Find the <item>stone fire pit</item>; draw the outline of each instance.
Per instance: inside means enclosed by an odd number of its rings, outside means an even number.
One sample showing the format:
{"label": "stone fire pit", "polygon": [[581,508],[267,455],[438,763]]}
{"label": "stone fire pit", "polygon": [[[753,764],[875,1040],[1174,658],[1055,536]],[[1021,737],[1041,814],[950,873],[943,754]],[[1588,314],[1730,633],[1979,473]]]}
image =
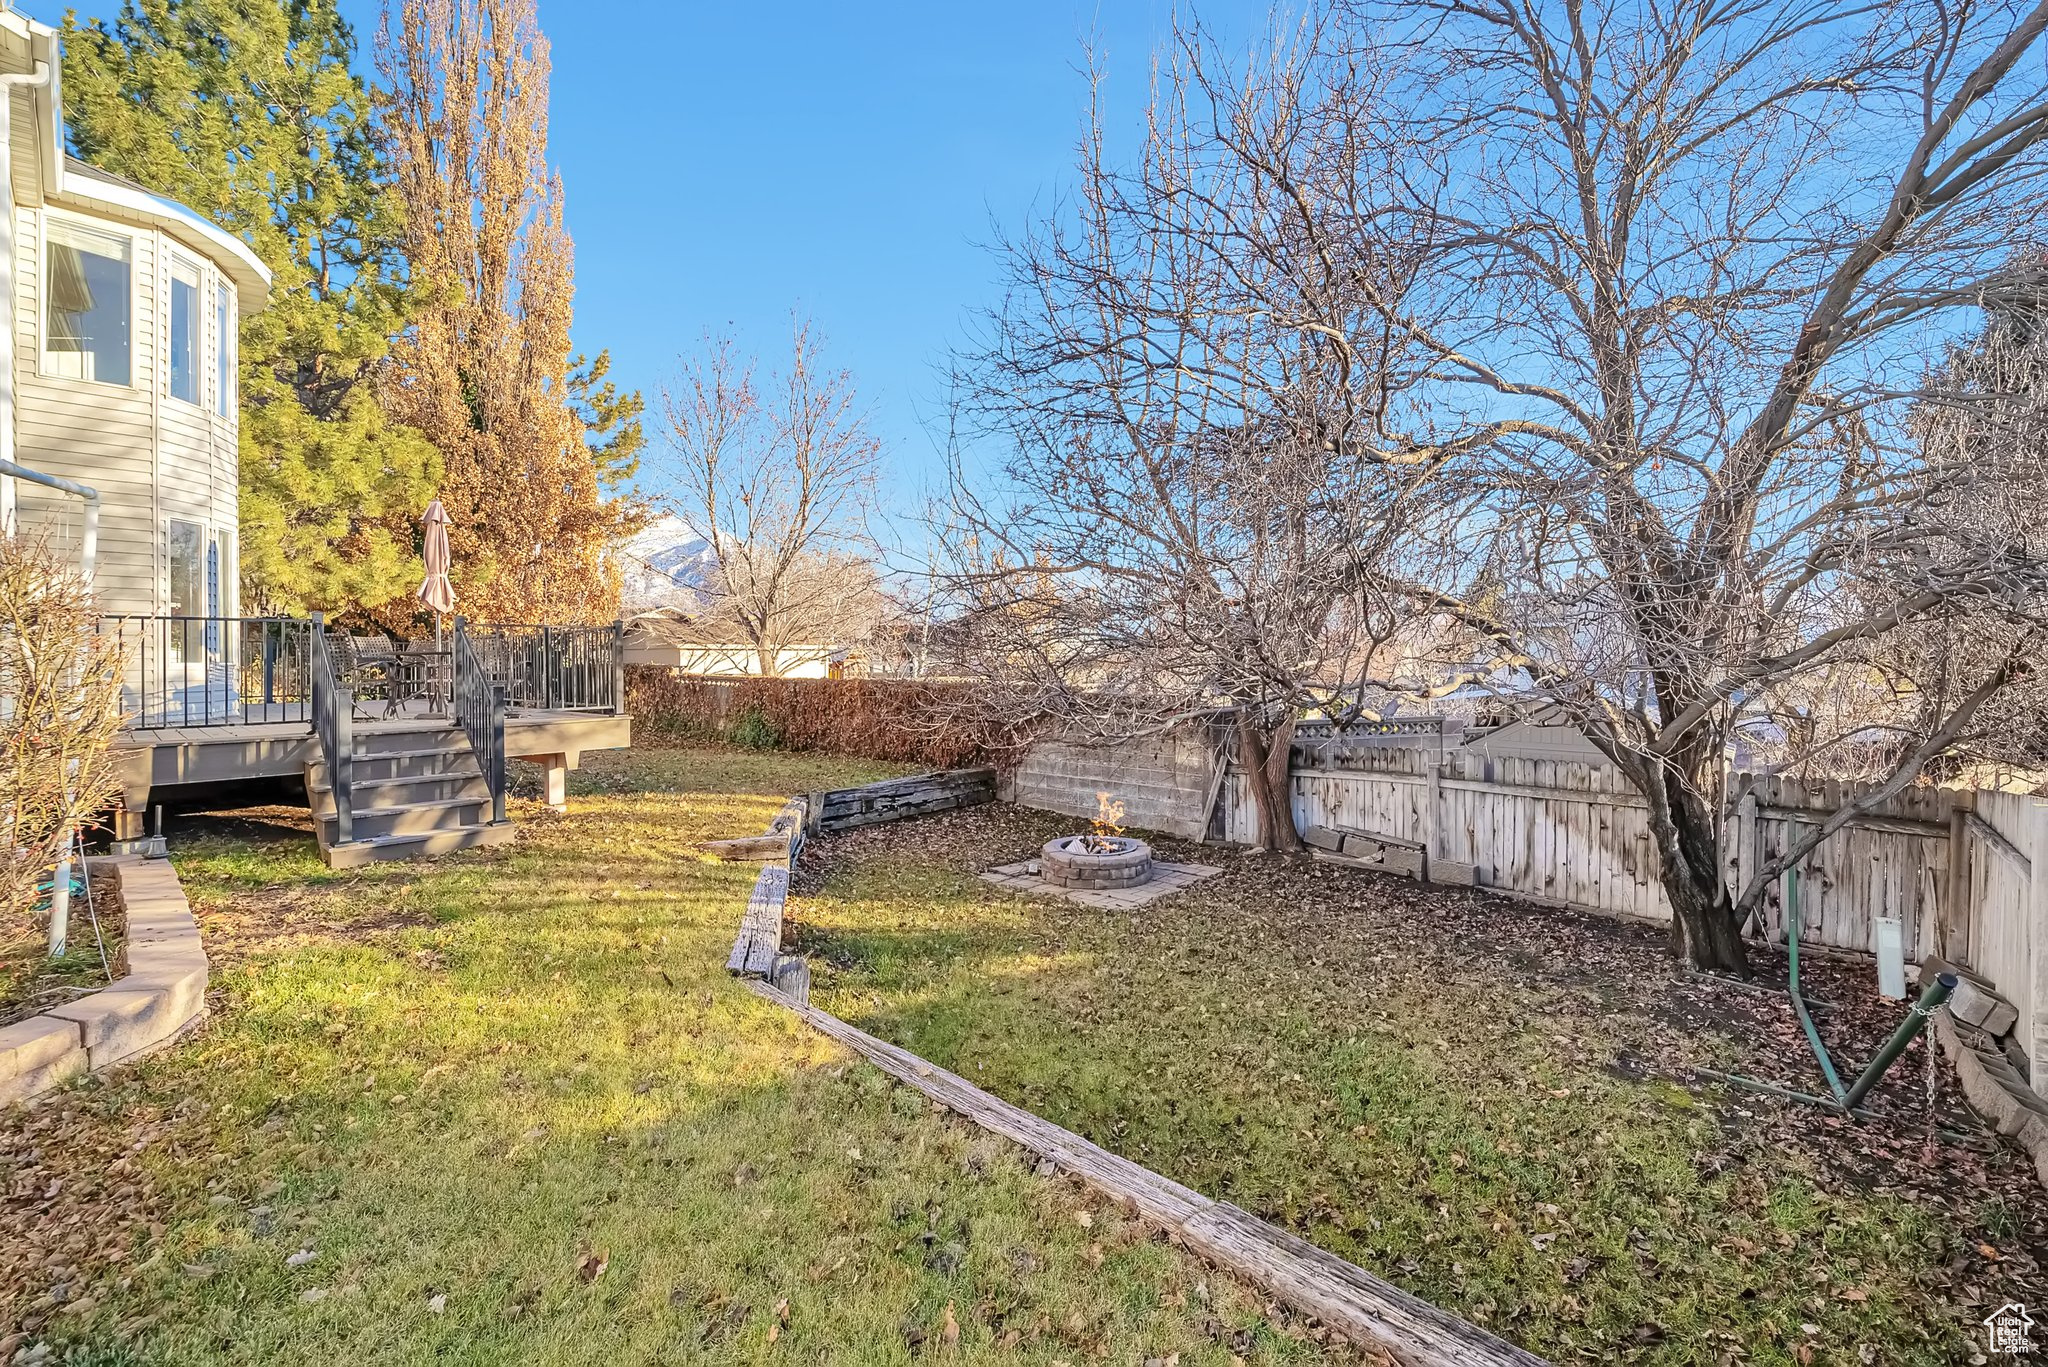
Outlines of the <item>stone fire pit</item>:
{"label": "stone fire pit", "polygon": [[1063,889],[1107,891],[1132,888],[1149,882],[1155,874],[1151,847],[1143,841],[1121,836],[1077,836],[1058,837],[1042,846],[1038,874],[1050,886]]}

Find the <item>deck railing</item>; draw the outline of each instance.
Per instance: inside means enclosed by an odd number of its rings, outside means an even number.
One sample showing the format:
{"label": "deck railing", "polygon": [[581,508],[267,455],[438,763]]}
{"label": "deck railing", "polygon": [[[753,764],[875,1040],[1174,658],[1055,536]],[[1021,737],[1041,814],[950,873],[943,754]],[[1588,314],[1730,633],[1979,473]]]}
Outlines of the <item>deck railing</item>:
{"label": "deck railing", "polygon": [[455,620],[452,651],[454,710],[480,767],[491,798],[493,823],[506,820],[505,687],[491,676],[473,642],[462,617]]}
{"label": "deck railing", "polygon": [[352,839],[352,764],[354,753],[352,730],[354,700],[337,671],[323,625],[316,616],[310,636],[310,672],[314,704],[312,720],[327,775],[336,818],[335,844],[348,844]]}
{"label": "deck railing", "polygon": [[623,696],[623,624],[613,623],[596,626],[561,626],[518,624],[470,624],[467,632],[483,666],[505,689],[510,707],[607,713],[619,711]]}
{"label": "deck railing", "polygon": [[[197,728],[274,723],[315,724],[312,660],[315,619],[273,616],[247,617],[120,614],[102,617],[102,630],[113,634],[123,655],[123,705],[132,729]],[[465,633],[475,666],[502,688],[508,708],[611,714],[623,709],[623,625],[578,626],[465,623]],[[446,712],[448,682],[443,675],[430,703]],[[431,663],[420,677],[432,681]]]}
{"label": "deck railing", "polygon": [[310,664],[313,623],[307,619],[269,616],[156,616],[124,614],[102,617],[101,629],[113,636],[122,656],[122,703],[132,727],[143,729],[244,725],[268,722],[310,723],[313,705]]}

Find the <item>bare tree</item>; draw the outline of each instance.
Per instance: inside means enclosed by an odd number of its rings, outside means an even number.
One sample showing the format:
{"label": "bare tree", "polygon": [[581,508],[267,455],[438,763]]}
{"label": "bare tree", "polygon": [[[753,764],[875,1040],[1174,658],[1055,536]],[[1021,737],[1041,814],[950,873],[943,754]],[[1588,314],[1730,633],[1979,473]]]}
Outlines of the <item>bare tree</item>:
{"label": "bare tree", "polygon": [[[2042,547],[2010,518],[1977,516],[2018,455],[2008,446],[1914,439],[1909,415],[1935,408],[1982,413],[1997,400],[1930,362],[1988,306],[2039,297],[2039,259],[2010,254],[2040,223],[2048,99],[2040,55],[2048,4],[1862,5],[1831,0],[1437,1],[1390,6],[1357,0],[1328,51],[1330,80],[1356,69],[1395,70],[1402,120],[1357,135],[1412,150],[1400,190],[1352,217],[1363,242],[1388,232],[1427,246],[1431,266],[1405,298],[1384,298],[1378,319],[1429,358],[1421,393],[1448,439],[1485,441],[1458,469],[1483,496],[1459,530],[1460,563],[1409,587],[1476,635],[1518,698],[1561,705],[1645,795],[1681,948],[1703,968],[1746,973],[1740,929],[1774,878],[1867,806],[1900,789],[1998,715],[1997,701],[2035,673],[2041,647]],[[1729,731],[1833,668],[1891,670],[1883,784],[1760,867],[1732,896],[1722,880]],[[1978,645],[1967,651],[1924,648],[1959,627]]]}
{"label": "bare tree", "polygon": [[993,476],[957,461],[949,516],[956,561],[946,580],[968,627],[963,661],[999,709],[1104,743],[1226,711],[1268,848],[1299,849],[1287,779],[1291,733],[1306,710],[1350,718],[1408,614],[1381,590],[1396,565],[1418,574],[1432,518],[1443,517],[1432,477],[1450,453],[1399,436],[1409,343],[1377,310],[1407,297],[1415,259],[1357,232],[1348,214],[1388,190],[1385,160],[1350,130],[1385,117],[1370,77],[1331,82],[1320,28],[1284,31],[1254,60],[1233,62],[1193,25],[1182,28],[1156,83],[1143,145],[1125,169],[1116,164],[1097,104],[1081,147],[1074,199],[1024,238],[1004,244],[1011,288],[958,377],[959,420],[972,449],[1007,452]]}
{"label": "bare tree", "polygon": [[828,368],[808,321],[797,318],[786,367],[760,388],[754,380],[754,366],[728,337],[707,337],[697,355],[682,359],[677,377],[662,395],[673,482],[672,509],[706,539],[716,560],[715,612],[754,648],[762,675],[777,675],[789,646],[855,638],[867,629],[877,595],[863,545],[862,516],[872,497],[882,453],[880,443],[868,432],[849,372]]}

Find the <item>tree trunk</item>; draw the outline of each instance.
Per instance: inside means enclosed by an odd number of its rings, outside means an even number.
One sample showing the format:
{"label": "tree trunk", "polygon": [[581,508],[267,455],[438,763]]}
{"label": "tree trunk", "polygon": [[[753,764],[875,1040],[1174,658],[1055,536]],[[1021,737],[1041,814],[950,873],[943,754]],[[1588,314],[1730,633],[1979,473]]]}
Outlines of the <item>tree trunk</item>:
{"label": "tree trunk", "polygon": [[1290,718],[1271,730],[1262,725],[1253,713],[1241,713],[1237,721],[1238,753],[1241,768],[1254,798],[1258,819],[1257,841],[1262,847],[1279,852],[1299,852],[1304,848],[1295,824],[1291,799],[1291,742],[1295,722]]}
{"label": "tree trunk", "polygon": [[1746,979],[1751,976],[1734,906],[1723,876],[1721,854],[1711,813],[1698,795],[1668,786],[1662,821],[1652,821],[1659,845],[1661,882],[1673,909],[1672,952],[1702,971]]}

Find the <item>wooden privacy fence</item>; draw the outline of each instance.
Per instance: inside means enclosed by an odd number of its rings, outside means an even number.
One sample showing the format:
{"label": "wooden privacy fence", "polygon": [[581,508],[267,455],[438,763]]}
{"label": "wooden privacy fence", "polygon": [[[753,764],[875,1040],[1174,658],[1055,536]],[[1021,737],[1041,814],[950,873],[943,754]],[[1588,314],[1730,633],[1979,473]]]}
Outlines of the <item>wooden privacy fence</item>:
{"label": "wooden privacy fence", "polygon": [[2019,1012],[2015,1033],[2034,1063],[2032,1082],[2036,1091],[2048,1096],[2048,800],[2024,795],[1982,792],[1960,824],[1964,834],[1961,864],[1968,891],[1961,903],[1967,914],[1950,945],[1955,958],[1992,982]]}
{"label": "wooden privacy fence", "polygon": [[[1425,846],[1431,858],[1473,865],[1476,885],[1541,902],[1666,923],[1670,915],[1645,802],[1624,777],[1609,765],[1441,746],[1425,736],[1407,735],[1298,746],[1292,793],[1297,824],[1378,833]],[[1909,961],[1935,950],[1937,911],[1946,904],[1951,832],[1975,796],[1963,790],[1916,788],[1900,794],[1836,833],[1802,862],[1798,884],[1803,943],[1870,953],[1878,918],[1897,918]],[[1806,784],[1779,776],[1758,776],[1728,834],[1730,887],[1739,888],[1753,870],[1868,789],[1837,782]],[[1232,771],[1224,783],[1223,837],[1243,844],[1256,840],[1256,810],[1243,776]],[[1789,880],[1780,876],[1766,892],[1760,934],[1781,942]]]}

